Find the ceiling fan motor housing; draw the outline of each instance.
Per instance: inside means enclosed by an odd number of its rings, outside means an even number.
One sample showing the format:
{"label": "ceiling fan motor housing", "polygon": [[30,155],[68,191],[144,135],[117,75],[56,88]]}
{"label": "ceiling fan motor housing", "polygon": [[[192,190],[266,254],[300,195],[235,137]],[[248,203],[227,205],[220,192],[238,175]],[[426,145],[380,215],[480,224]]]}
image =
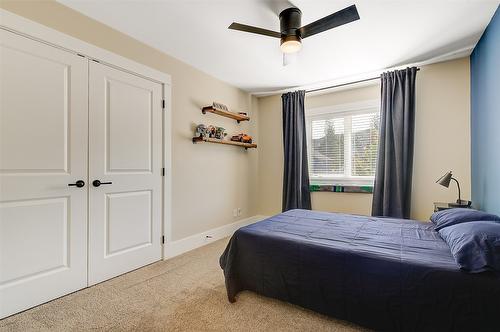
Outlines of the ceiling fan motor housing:
{"label": "ceiling fan motor housing", "polygon": [[301,17],[302,13],[298,8],[292,7],[282,11],[279,15],[280,23],[281,40],[281,44],[287,41],[291,40],[295,40],[299,42],[301,41],[300,31],[301,23]]}

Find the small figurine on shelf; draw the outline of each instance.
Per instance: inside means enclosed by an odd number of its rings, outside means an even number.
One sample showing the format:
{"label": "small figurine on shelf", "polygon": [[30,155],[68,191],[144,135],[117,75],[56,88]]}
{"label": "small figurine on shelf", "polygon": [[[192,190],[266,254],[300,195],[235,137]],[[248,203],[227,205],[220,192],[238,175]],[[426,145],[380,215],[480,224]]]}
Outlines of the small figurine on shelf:
{"label": "small figurine on shelf", "polygon": [[225,131],[225,129],[221,127],[216,127],[215,138],[220,139],[224,139],[224,137],[228,134]]}
{"label": "small figurine on shelf", "polygon": [[234,135],[231,137],[231,141],[233,141],[245,143],[252,143],[252,138],[251,136],[244,133],[241,133],[237,135]]}
{"label": "small figurine on shelf", "polygon": [[241,139],[242,142],[245,143],[252,143],[253,141],[252,137],[250,135],[244,134]]}
{"label": "small figurine on shelf", "polygon": [[198,137],[205,138],[207,135],[207,128],[204,124],[200,124],[196,127],[195,136]]}
{"label": "small figurine on shelf", "polygon": [[211,125],[210,124],[207,128],[207,133],[207,137],[211,138],[215,138],[216,128],[215,126]]}

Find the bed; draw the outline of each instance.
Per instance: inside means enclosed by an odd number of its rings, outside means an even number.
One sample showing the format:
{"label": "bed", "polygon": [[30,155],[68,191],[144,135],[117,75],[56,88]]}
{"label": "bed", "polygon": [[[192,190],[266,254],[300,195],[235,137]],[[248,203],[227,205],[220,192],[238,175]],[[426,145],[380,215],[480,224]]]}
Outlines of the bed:
{"label": "bed", "polygon": [[375,330],[396,331],[500,331],[500,275],[490,272],[472,274],[460,270],[451,254],[450,249],[435,230],[433,223],[389,218],[381,218],[301,210],[290,210],[257,223],[241,228],[235,232],[219,261],[224,273],[229,302],[234,302],[239,291],[247,290],[295,304],[333,317],[350,321]]}

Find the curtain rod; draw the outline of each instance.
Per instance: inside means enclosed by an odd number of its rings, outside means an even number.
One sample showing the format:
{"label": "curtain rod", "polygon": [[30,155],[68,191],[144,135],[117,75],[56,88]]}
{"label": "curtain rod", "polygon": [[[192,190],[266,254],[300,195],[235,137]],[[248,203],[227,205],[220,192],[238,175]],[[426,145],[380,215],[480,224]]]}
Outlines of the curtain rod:
{"label": "curtain rod", "polygon": [[[331,89],[349,85],[361,83],[374,80],[380,79],[380,76],[376,76],[378,77],[374,77],[360,80],[336,85],[325,87],[310,90],[306,90],[306,93],[310,93],[319,91]],[[417,71],[421,70],[419,69],[421,68],[417,68]]]}

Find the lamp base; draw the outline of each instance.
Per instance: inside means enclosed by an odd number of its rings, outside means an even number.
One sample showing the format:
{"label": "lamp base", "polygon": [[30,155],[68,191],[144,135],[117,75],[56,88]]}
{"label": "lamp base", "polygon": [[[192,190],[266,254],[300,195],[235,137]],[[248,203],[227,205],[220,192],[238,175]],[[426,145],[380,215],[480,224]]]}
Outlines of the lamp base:
{"label": "lamp base", "polygon": [[449,206],[454,208],[458,208],[465,207],[465,208],[470,207],[472,202],[471,201],[461,200],[457,200],[457,201],[453,203],[449,203]]}

